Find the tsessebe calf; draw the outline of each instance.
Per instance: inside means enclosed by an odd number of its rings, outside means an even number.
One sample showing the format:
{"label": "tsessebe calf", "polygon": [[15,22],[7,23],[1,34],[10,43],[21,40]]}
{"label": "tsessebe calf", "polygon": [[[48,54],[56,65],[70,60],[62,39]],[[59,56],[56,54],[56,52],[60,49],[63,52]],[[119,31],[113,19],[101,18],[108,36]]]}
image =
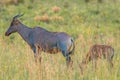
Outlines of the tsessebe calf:
{"label": "tsessebe calf", "polygon": [[96,68],[97,61],[98,57],[100,60],[102,57],[106,59],[107,59],[108,63],[109,61],[110,67],[114,67],[113,66],[112,60],[114,55],[114,49],[110,46],[104,45],[100,45],[94,44],[96,45],[91,46],[89,51],[86,56],[86,57],[79,65],[80,68],[82,73],[83,73],[83,69],[86,65],[87,63],[88,65],[88,62],[92,61],[94,65],[93,64],[94,68]]}

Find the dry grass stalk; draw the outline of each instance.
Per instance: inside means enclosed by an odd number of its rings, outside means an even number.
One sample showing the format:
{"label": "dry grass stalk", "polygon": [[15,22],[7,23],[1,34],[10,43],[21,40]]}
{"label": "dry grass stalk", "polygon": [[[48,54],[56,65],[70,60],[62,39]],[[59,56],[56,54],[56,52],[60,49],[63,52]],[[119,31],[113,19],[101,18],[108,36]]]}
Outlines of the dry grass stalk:
{"label": "dry grass stalk", "polygon": [[61,9],[61,8],[57,6],[53,6],[52,9],[52,10],[54,13],[58,13]]}
{"label": "dry grass stalk", "polygon": [[34,20],[39,21],[45,22],[49,22],[50,19],[48,15],[46,14],[42,15],[44,16],[36,16],[35,15]]}

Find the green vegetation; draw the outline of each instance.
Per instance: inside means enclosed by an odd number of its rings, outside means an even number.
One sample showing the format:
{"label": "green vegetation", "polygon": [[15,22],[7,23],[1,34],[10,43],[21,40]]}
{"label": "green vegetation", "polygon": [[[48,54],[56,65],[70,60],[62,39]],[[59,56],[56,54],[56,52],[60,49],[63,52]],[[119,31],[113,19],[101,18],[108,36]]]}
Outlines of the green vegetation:
{"label": "green vegetation", "polygon": [[[104,0],[100,3],[97,2],[97,0],[89,0],[89,2],[85,3],[84,0],[20,0],[22,1],[15,4],[6,2],[10,0],[4,0],[2,3],[0,0],[0,55],[0,80],[120,80],[120,26],[120,0]],[[13,17],[14,16],[20,13],[24,13],[24,16],[19,19],[22,23],[30,27],[39,26],[51,31],[62,31],[66,32],[72,36],[75,40],[76,47],[74,56],[73,54],[72,56],[73,60],[73,69],[67,69],[66,66],[65,59],[62,55],[61,53],[55,54],[47,54],[43,52],[42,53],[42,62],[41,66],[35,64],[34,60],[34,56],[32,51],[25,41],[16,33],[9,36],[10,37],[5,37],[4,34],[5,32],[8,28]],[[99,44],[103,44],[110,45],[115,49],[115,54],[113,59],[114,67],[111,72],[109,71],[108,67],[109,67],[106,61],[107,60],[98,60],[98,65],[96,73],[95,74],[92,70],[92,65],[90,62],[87,66],[87,69],[85,70],[83,76],[80,72],[80,68],[79,70],[78,62],[79,64],[85,56],[89,49],[89,47],[95,43]]]}

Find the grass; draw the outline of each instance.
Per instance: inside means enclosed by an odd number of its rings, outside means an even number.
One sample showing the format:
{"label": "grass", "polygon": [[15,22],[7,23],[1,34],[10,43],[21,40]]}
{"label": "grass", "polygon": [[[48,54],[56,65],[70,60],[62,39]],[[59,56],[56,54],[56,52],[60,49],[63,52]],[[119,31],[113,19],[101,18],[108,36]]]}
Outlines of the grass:
{"label": "grass", "polygon": [[[96,0],[92,0],[88,3],[85,3],[84,0],[51,0],[43,0],[45,1],[39,0],[26,0],[17,4],[10,4],[6,3],[0,4],[0,58],[0,80],[120,80],[120,56],[119,58],[120,48],[120,9],[119,0],[116,0],[116,2],[113,2],[113,0],[108,1],[104,0],[103,3],[99,3],[98,4]],[[67,69],[65,59],[62,55],[61,53],[55,54],[49,54],[42,52],[42,65],[36,65],[32,51],[25,41],[23,41],[21,37],[16,33],[9,36],[10,37],[5,37],[4,34],[7,29],[8,28],[13,16],[14,16],[19,13],[25,13],[24,16],[20,18],[20,21],[30,27],[39,26],[41,26],[46,29],[52,31],[62,31],[66,32],[71,35],[75,40],[76,49],[75,47],[75,53],[72,57],[74,62],[73,65],[73,69]],[[91,62],[87,65],[87,69],[83,72],[86,73],[82,75],[78,66],[78,62],[81,62],[82,60],[85,56],[89,49],[89,47],[95,43],[99,44],[103,44],[110,45],[115,48],[115,54],[113,59],[114,67],[111,73],[109,72],[108,67],[109,67],[106,61],[107,60],[99,60],[98,63],[97,71],[95,74],[92,70],[92,66]],[[41,22],[41,19],[36,19],[34,18],[38,16],[39,16],[43,18],[44,15],[45,20]],[[60,9],[56,12],[53,9],[53,7],[56,7]],[[49,21],[48,21],[45,16],[46,14],[48,19],[49,17]],[[62,20],[59,18],[58,17],[62,17]],[[54,19],[52,18],[55,17]]]}

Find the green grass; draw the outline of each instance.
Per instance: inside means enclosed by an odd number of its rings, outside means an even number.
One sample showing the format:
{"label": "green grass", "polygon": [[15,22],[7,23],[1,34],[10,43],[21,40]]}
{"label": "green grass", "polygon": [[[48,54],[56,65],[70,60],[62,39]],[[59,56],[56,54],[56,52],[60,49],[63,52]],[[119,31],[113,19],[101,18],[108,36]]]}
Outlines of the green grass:
{"label": "green grass", "polygon": [[[120,54],[119,56],[120,50],[120,4],[119,6],[120,0],[116,0],[116,2],[113,2],[113,0],[104,0],[103,3],[99,3],[98,4],[96,0],[91,0],[91,2],[87,3],[84,2],[84,0],[30,0],[26,0],[16,5],[12,4],[0,4],[0,58],[0,80],[120,80]],[[21,22],[30,27],[39,26],[51,31],[63,31],[71,35],[75,40],[76,49],[75,47],[75,53],[72,57],[74,62],[73,65],[73,69],[71,69],[67,70],[66,65],[65,59],[62,55],[61,53],[55,54],[47,54],[43,52],[42,53],[42,64],[41,66],[37,65],[34,61],[34,56],[32,51],[26,42],[16,33],[13,34],[8,37],[3,36],[6,30],[7,30],[13,17],[14,16],[19,13],[26,13],[20,19]],[[80,72],[80,70],[77,63],[82,61],[89,49],[89,47],[95,43],[99,44],[103,44],[110,45],[115,48],[115,54],[113,59],[114,67],[111,73],[109,72],[108,67],[106,60],[99,60],[98,63],[97,71],[95,74],[92,70],[92,66],[91,62],[87,65],[87,69],[85,70],[83,76]],[[38,20],[33,19],[37,16],[44,16],[42,15],[47,14],[49,18],[53,17],[54,16],[60,16],[65,20],[56,20],[50,19],[49,22],[45,22]],[[55,6],[61,7],[60,8],[59,12],[55,13],[54,13],[52,9]]]}

